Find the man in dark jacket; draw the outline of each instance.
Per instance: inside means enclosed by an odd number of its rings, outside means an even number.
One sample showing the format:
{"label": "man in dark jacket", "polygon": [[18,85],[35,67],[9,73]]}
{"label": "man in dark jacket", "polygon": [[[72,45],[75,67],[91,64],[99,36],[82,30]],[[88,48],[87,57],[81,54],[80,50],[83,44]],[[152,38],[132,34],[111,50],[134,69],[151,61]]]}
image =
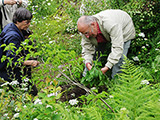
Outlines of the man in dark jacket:
{"label": "man in dark jacket", "polygon": [[[26,54],[29,52],[23,49],[19,52],[19,54],[16,53],[19,48],[22,47],[21,44],[25,39],[22,33],[23,30],[27,30],[27,29],[30,25],[30,24],[32,17],[32,13],[27,10],[28,9],[22,8],[20,8],[14,13],[13,18],[13,23],[8,23],[10,24],[6,25],[1,34],[2,37],[1,42],[7,46],[11,43],[15,44],[14,45],[14,49],[9,50],[5,51],[5,56],[9,58],[5,61],[5,65],[0,70],[0,77],[9,82],[11,82],[14,80],[18,80],[19,83],[22,83],[22,77],[25,75],[30,78],[31,78],[30,73],[26,72],[27,71],[27,67],[22,67],[25,66],[32,66],[34,67],[38,65],[40,63],[36,60],[27,60],[22,63],[19,62],[20,58],[26,59],[25,58]],[[35,86],[33,84],[32,88],[33,89],[32,92],[33,95],[37,95],[37,91],[38,92]],[[10,64],[11,65],[7,66],[7,62],[10,61],[11,60]],[[29,81],[29,85],[32,85],[30,82]],[[24,72],[21,72],[22,71]]]}

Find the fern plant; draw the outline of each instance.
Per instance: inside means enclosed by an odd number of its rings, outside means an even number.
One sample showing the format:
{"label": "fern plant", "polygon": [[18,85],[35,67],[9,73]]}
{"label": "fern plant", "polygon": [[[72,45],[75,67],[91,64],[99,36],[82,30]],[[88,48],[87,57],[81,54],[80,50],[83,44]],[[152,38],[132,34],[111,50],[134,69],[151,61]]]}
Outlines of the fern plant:
{"label": "fern plant", "polygon": [[150,118],[150,120],[156,118],[156,120],[160,119],[159,112],[160,114],[160,110],[158,109],[155,110],[153,107],[157,106],[156,105],[160,107],[159,100],[159,93],[160,93],[158,89],[153,87],[152,85],[149,85],[149,81],[143,79],[142,74],[143,76],[143,72],[140,71],[140,67],[135,66],[133,63],[125,58],[125,64],[122,65],[123,70],[122,68],[123,73],[119,74],[119,79],[118,77],[119,84],[114,85],[114,88],[111,93],[114,98],[112,99],[108,99],[112,105],[110,106],[115,106],[115,108],[118,112],[116,115],[117,119],[120,120],[124,120],[128,119],[133,120],[142,120]]}

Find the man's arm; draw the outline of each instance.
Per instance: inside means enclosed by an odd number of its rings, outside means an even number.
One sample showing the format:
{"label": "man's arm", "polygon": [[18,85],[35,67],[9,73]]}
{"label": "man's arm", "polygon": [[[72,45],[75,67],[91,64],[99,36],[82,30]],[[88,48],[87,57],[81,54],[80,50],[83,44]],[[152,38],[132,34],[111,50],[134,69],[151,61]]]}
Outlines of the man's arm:
{"label": "man's arm", "polygon": [[7,5],[12,5],[16,4],[16,0],[0,0],[0,7],[2,7],[4,5],[9,4]]}
{"label": "man's arm", "polygon": [[82,47],[82,58],[84,58],[84,62],[86,66],[88,69],[89,70],[92,68],[91,63],[92,65],[93,57],[93,56],[95,52],[95,47],[91,42],[91,41],[83,36],[82,39],[81,45]]}

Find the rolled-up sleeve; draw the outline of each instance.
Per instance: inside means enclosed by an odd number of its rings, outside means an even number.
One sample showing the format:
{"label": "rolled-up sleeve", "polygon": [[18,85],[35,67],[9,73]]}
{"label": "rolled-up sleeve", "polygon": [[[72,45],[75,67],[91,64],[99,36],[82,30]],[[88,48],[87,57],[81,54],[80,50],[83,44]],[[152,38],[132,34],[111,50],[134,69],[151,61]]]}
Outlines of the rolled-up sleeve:
{"label": "rolled-up sleeve", "polygon": [[95,47],[91,42],[91,41],[83,36],[82,39],[81,43],[82,49],[82,58],[84,58],[84,62],[85,64],[88,63],[92,63],[93,59],[93,56],[95,52]]}

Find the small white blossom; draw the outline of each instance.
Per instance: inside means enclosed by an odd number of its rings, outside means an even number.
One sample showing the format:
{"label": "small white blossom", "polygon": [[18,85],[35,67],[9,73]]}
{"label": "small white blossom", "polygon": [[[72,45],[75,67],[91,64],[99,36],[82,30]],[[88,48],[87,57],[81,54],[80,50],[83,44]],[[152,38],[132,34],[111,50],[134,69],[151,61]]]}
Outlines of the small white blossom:
{"label": "small white blossom", "polygon": [[22,107],[26,108],[28,106],[25,105]]}
{"label": "small white blossom", "polygon": [[8,113],[4,114],[3,116],[7,117],[8,115]]}
{"label": "small white blossom", "polygon": [[20,83],[16,80],[14,81],[13,81],[9,84],[12,85],[18,85]]}
{"label": "small white blossom", "polygon": [[50,108],[48,107],[52,108],[52,106],[51,105],[47,105],[46,108]]}
{"label": "small white blossom", "polygon": [[132,57],[134,61],[139,61],[139,60],[138,56],[134,56],[136,57]]}
{"label": "small white blossom", "polygon": [[75,93],[72,93],[71,96],[75,97]]}
{"label": "small white blossom", "polygon": [[96,90],[96,87],[92,87],[91,90]]}
{"label": "small white blossom", "polygon": [[5,83],[0,86],[5,86],[9,84],[9,82],[5,82]]}
{"label": "small white blossom", "polygon": [[144,38],[145,36],[145,34],[143,33],[141,33],[137,35],[139,35],[139,36]]}
{"label": "small white blossom", "polygon": [[19,113],[15,113],[17,114],[14,114],[13,118],[19,117]]}
{"label": "small white blossom", "polygon": [[52,4],[50,3],[46,3],[50,6]]}
{"label": "small white blossom", "polygon": [[17,106],[15,109],[16,112],[19,112],[19,110]]}
{"label": "small white blossom", "polygon": [[110,94],[109,98],[113,98],[112,94],[111,96]]}
{"label": "small white blossom", "polygon": [[76,99],[71,99],[73,100],[69,100],[69,103],[72,105],[76,105],[79,101]]}
{"label": "small white blossom", "polygon": [[55,93],[51,93],[46,96],[50,97],[53,96],[57,96],[58,93],[57,92]]}
{"label": "small white blossom", "polygon": [[155,72],[158,72],[158,70],[155,70]]}
{"label": "small white blossom", "polygon": [[143,39],[146,41],[149,39],[145,38]]}
{"label": "small white blossom", "polygon": [[71,35],[71,37],[74,37],[74,35]]}
{"label": "small white blossom", "polygon": [[21,88],[21,90],[26,91],[29,89],[27,88]]}
{"label": "small white blossom", "polygon": [[143,80],[142,79],[141,84],[145,85],[144,84],[148,85],[149,83],[149,81],[147,80]]}
{"label": "small white blossom", "polygon": [[146,46],[142,46],[143,50],[145,47]]}
{"label": "small white blossom", "polygon": [[32,119],[35,120],[39,120],[36,118]]}
{"label": "small white blossom", "polygon": [[2,89],[0,89],[0,93],[4,92],[4,90]]}
{"label": "small white blossom", "polygon": [[29,80],[29,78],[25,78],[24,81],[24,82],[28,82]]}
{"label": "small white blossom", "polygon": [[119,109],[122,111],[126,111],[128,109],[124,108]]}
{"label": "small white blossom", "polygon": [[41,100],[39,99],[35,99],[37,100],[33,103],[36,104],[42,104]]}
{"label": "small white blossom", "polygon": [[49,44],[53,43],[55,41],[49,41]]}
{"label": "small white blossom", "polygon": [[23,46],[24,45],[28,44],[26,42],[22,42]]}

